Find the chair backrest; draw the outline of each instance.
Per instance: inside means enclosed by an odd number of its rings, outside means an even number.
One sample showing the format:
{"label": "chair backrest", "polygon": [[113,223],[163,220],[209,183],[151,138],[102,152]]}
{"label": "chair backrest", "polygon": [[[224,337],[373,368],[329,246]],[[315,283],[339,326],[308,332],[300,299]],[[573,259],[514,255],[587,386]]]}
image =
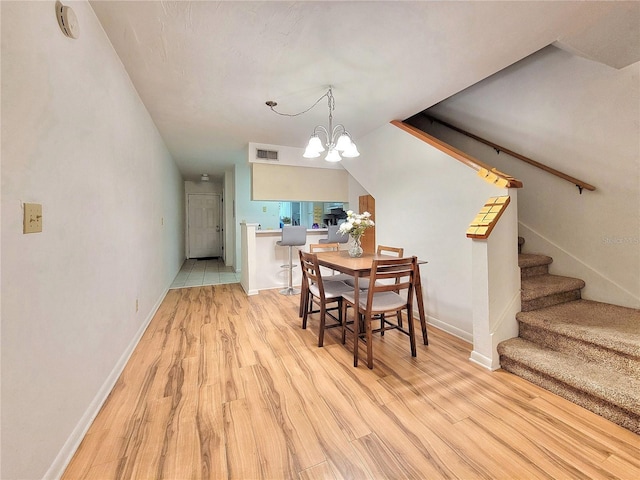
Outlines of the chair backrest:
{"label": "chair backrest", "polygon": [[[400,247],[395,247],[380,245],[378,245],[377,250],[377,254],[393,255],[398,257],[399,258],[403,257],[404,251],[404,249]],[[395,282],[399,284],[399,280],[397,277],[395,281]]]}
{"label": "chair backrest", "polygon": [[377,250],[377,254],[392,254],[398,257],[402,257],[404,253],[404,249],[403,248],[387,246],[382,245],[378,245]]}
{"label": "chair backrest", "polygon": [[321,252],[324,251],[338,251],[339,249],[339,244],[337,243],[325,243],[321,244],[310,244],[309,247],[309,252],[312,253],[319,251]]}
{"label": "chair backrest", "polygon": [[322,276],[320,272],[320,267],[318,263],[316,254],[312,253],[308,253],[299,249],[299,253],[301,268],[303,275],[303,280],[309,287],[312,284],[316,284],[320,294],[320,298],[325,299],[324,286],[322,280]]}
{"label": "chair backrest", "polygon": [[[411,304],[415,281],[415,277],[417,268],[417,257],[412,257],[393,259],[373,260],[369,288],[367,294],[367,310],[371,310],[374,296],[378,293],[391,291],[397,293],[406,288],[406,305]],[[390,283],[388,280],[394,280]]]}
{"label": "chair backrest", "polygon": [[296,246],[305,245],[306,241],[307,231],[306,226],[284,226],[282,229],[282,240],[280,241],[280,245],[285,246]]}
{"label": "chair backrest", "polygon": [[349,238],[348,234],[344,234],[339,231],[339,225],[328,225],[328,232],[327,241],[330,243],[347,243]]}

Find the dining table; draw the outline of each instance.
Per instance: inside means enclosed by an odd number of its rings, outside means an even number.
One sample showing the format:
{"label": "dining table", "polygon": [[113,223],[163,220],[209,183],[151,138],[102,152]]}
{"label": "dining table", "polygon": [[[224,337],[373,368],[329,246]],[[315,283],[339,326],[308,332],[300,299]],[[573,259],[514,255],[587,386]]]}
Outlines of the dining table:
{"label": "dining table", "polygon": [[[374,260],[381,259],[396,259],[397,257],[389,255],[374,253],[364,253],[359,257],[351,257],[346,249],[336,251],[316,252],[316,254],[319,266],[323,266],[354,277],[354,304],[359,306],[359,296],[361,292],[359,288],[359,279],[370,276]],[[416,298],[424,345],[428,345],[428,339],[425,313],[421,283],[421,277],[419,268],[420,264],[426,264],[427,262],[423,260],[418,260],[417,265],[417,270],[414,282],[414,290]],[[354,321],[354,366],[357,366],[358,360],[358,339],[360,334],[359,329],[359,322]],[[370,364],[368,368],[372,368],[371,358],[368,354]]]}

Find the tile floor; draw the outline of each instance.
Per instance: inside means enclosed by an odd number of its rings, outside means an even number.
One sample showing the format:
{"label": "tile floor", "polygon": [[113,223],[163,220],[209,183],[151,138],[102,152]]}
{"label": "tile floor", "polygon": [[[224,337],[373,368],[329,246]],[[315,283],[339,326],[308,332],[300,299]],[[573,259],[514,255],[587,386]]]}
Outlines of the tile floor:
{"label": "tile floor", "polygon": [[241,275],[235,272],[232,267],[226,267],[222,258],[212,258],[210,259],[187,259],[170,287],[171,289],[178,288],[218,284],[239,283]]}

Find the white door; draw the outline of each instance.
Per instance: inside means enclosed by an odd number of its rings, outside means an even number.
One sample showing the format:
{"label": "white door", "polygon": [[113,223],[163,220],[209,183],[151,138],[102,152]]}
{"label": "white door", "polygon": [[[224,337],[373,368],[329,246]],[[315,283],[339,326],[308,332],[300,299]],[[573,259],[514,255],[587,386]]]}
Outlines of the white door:
{"label": "white door", "polygon": [[222,256],[221,237],[220,194],[188,194],[188,241],[189,247],[188,258],[196,258],[217,257]]}

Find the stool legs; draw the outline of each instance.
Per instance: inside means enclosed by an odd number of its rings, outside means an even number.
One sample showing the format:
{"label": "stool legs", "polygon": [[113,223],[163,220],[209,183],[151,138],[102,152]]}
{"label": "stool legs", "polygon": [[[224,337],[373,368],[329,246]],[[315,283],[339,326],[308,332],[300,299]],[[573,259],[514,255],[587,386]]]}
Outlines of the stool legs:
{"label": "stool legs", "polygon": [[292,281],[293,259],[293,255],[292,251],[293,247],[288,245],[289,253],[289,261],[288,265],[282,265],[288,269],[288,284],[287,288],[283,289],[278,293],[285,295],[296,295],[300,293],[300,290],[293,288]]}

